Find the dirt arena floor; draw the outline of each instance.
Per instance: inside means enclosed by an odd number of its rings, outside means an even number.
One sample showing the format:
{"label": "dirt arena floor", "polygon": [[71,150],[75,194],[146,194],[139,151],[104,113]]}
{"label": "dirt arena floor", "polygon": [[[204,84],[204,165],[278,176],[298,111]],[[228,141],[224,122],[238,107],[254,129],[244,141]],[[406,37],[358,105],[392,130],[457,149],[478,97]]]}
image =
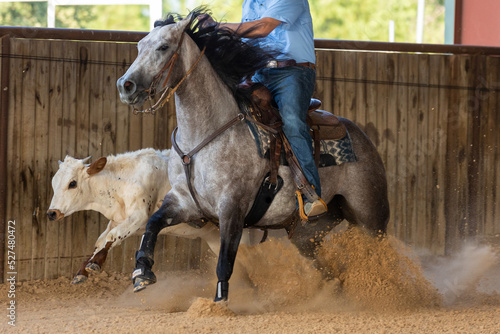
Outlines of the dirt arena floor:
{"label": "dirt arena floor", "polygon": [[341,234],[332,236],[323,245],[317,266],[299,255],[297,251],[288,241],[275,239],[260,245],[240,248],[237,266],[230,284],[230,299],[227,304],[211,302],[215,291],[215,257],[209,255],[202,269],[190,272],[158,273],[158,283],[134,295],[128,275],[104,272],[91,277],[84,284],[72,286],[68,277],[49,281],[33,281],[18,283],[16,287],[16,315],[15,328],[8,324],[8,284],[0,285],[0,299],[4,315],[0,324],[0,333],[257,333],[500,333],[500,258],[498,249],[490,245],[467,244],[454,257],[440,258],[409,249],[392,237],[377,240],[367,237],[361,230],[353,229]]}

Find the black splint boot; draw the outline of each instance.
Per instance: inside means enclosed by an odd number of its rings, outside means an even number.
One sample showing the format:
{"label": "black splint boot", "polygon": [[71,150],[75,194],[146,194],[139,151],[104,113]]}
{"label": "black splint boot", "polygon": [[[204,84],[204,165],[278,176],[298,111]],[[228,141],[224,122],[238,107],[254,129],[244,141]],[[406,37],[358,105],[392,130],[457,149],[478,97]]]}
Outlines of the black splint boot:
{"label": "black splint boot", "polygon": [[228,282],[220,281],[219,281],[217,285],[217,289],[216,296],[214,300],[216,302],[222,301],[226,301],[228,300],[228,296],[229,284]]}
{"label": "black splint boot", "polygon": [[133,292],[138,292],[144,289],[149,285],[156,283],[157,280],[155,275],[151,269],[154,263],[153,259],[146,256],[141,250],[136,253],[136,265],[131,277],[133,281],[134,287]]}

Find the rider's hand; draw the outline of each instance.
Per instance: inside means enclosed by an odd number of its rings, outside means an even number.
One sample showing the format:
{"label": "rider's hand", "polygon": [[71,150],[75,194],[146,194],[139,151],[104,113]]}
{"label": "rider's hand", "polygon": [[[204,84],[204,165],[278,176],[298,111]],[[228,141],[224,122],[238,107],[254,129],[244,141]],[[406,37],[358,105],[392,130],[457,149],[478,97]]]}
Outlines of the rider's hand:
{"label": "rider's hand", "polygon": [[216,28],[218,24],[216,21],[214,21],[212,17],[208,14],[202,14],[197,16],[198,21],[201,23],[200,28],[204,29],[213,27]]}

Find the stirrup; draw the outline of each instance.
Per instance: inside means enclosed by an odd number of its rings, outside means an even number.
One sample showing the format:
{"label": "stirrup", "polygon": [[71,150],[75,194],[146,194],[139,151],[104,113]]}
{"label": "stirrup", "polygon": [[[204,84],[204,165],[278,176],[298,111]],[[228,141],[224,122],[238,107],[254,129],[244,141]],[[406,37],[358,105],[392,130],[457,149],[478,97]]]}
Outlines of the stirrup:
{"label": "stirrup", "polygon": [[[320,207],[320,212],[316,214],[310,215],[312,214],[306,215],[304,208],[304,201],[303,201],[301,192],[298,189],[295,194],[296,195],[299,206],[299,214],[302,221],[304,225],[304,223],[309,221],[313,221],[318,219],[326,214],[328,209],[327,206],[323,200],[319,197],[318,198],[314,203],[319,202],[318,204],[322,204],[323,208]],[[324,207],[324,211],[322,210]]]}

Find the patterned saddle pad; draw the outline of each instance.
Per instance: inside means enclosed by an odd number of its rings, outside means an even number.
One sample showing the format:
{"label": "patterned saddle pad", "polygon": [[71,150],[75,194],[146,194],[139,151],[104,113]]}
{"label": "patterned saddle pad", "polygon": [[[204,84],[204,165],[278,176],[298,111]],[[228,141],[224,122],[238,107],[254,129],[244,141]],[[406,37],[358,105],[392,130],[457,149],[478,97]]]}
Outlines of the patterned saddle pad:
{"label": "patterned saddle pad", "polygon": [[[353,149],[349,131],[344,138],[337,140],[320,140],[320,160],[319,167],[327,167],[335,165],[340,165],[344,163],[357,161],[357,159]],[[259,154],[262,158],[269,158],[270,136],[268,132],[262,129],[253,123],[246,121],[250,131],[255,140]],[[285,158],[284,151],[282,150],[280,161],[280,165],[288,165]]]}

